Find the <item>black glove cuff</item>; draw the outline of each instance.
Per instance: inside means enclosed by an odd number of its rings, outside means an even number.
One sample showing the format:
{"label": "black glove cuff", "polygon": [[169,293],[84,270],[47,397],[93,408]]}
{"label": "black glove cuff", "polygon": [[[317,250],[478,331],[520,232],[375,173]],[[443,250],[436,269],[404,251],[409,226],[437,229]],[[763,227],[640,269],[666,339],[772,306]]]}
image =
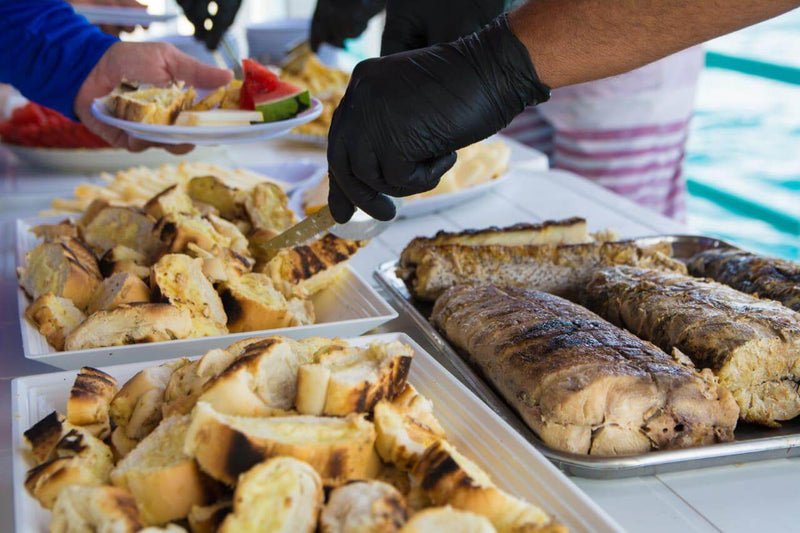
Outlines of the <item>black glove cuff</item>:
{"label": "black glove cuff", "polygon": [[505,126],[527,106],[540,104],[549,100],[551,89],[539,79],[527,49],[512,31],[505,12],[478,32],[459,40],[454,44],[467,56],[472,60],[475,70],[483,77],[492,77],[490,86],[497,88],[498,109],[503,115]]}

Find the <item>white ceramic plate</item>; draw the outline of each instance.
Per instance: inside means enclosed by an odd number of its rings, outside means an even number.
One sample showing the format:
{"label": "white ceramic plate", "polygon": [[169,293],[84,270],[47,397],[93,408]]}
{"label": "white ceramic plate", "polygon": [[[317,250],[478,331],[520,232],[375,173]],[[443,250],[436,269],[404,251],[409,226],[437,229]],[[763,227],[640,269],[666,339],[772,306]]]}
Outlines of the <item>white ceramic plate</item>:
{"label": "white ceramic plate", "polygon": [[253,124],[246,126],[219,126],[211,127],[144,124],[132,121],[122,120],[112,116],[101,99],[96,99],[92,105],[92,114],[105,124],[124,130],[131,135],[145,140],[167,144],[217,145],[258,141],[284,135],[294,127],[312,121],[321,114],[323,107],[319,100],[312,98],[310,108],[304,111],[294,118],[281,121]]}
{"label": "white ceramic plate", "polygon": [[292,132],[290,132],[285,135],[285,138],[289,140],[303,143],[317,147],[321,148],[325,148],[327,145],[327,137],[325,136],[307,134]]}
{"label": "white ceramic plate", "polygon": [[[24,312],[31,301],[20,288],[17,293],[18,308],[24,356],[29,359],[64,369],[75,369],[84,366],[100,366],[112,364],[149,361],[171,357],[185,356],[202,353],[210,349],[224,347],[244,338],[267,334],[278,334],[293,338],[304,338],[312,336],[354,336],[359,335],[397,317],[397,312],[360,276],[349,266],[343,276],[334,284],[311,298],[317,319],[316,323],[310,325],[188,339],[71,351],[56,351],[24,316]],[[26,253],[38,243],[38,239],[28,230],[33,226],[45,223],[54,223],[65,218],[64,216],[38,217],[17,220],[16,265],[23,265]]]}
{"label": "white ceramic plate", "polygon": [[[415,353],[408,380],[420,393],[433,401],[435,414],[448,435],[448,440],[467,456],[488,472],[499,487],[541,507],[555,516],[574,533],[602,533],[623,531],[615,522],[539,452],[519,435],[409,337],[400,332],[349,339],[353,344],[363,346],[375,341],[386,342],[398,340],[411,346]],[[66,401],[76,374],[73,370],[14,379],[11,384],[12,414],[13,472],[15,531],[19,533],[45,533],[50,516],[23,488],[25,474],[33,465],[28,461],[23,435],[24,431],[54,410],[64,413]],[[111,366],[101,369],[123,383],[140,370],[157,362]]]}
{"label": "white ceramic plate", "polygon": [[224,147],[210,146],[201,146],[185,155],[174,155],[160,148],[151,148],[143,152],[133,153],[123,149],[109,148],[90,149],[80,148],[69,149],[59,148],[43,148],[27,147],[10,144],[2,144],[1,146],[11,152],[19,159],[30,166],[61,171],[96,172],[119,170],[141,165],[148,166],[157,166],[161,164],[176,164],[182,161],[197,161],[210,162],[223,159],[227,156]]}
{"label": "white ceramic plate", "polygon": [[145,8],[138,8],[112,7],[107,6],[75,5],[74,8],[77,13],[82,15],[87,18],[90,23],[95,24],[104,24],[126,26],[132,26],[139,25],[146,26],[155,22],[165,22],[173,19],[177,17],[177,13],[172,12],[163,14],[149,14]]}

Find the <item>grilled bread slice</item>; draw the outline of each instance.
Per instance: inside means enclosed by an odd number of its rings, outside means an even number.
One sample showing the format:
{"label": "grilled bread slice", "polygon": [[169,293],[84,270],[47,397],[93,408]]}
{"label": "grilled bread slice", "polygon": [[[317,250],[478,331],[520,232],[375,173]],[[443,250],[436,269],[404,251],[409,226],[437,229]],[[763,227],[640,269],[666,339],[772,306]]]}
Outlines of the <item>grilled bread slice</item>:
{"label": "grilled bread slice", "polygon": [[54,458],[29,470],[25,479],[25,488],[44,508],[51,509],[60,493],[66,488],[73,485],[92,486],[107,484],[109,480],[109,474],[113,466],[113,455],[108,446],[82,428],[73,427],[67,431],[54,448]]}
{"label": "grilled bread slice", "polygon": [[248,416],[267,416],[276,409],[286,410],[292,408],[295,396],[298,369],[312,358],[313,354],[297,341],[282,337],[268,337],[248,346],[243,354],[205,384],[198,400],[206,402],[218,412],[225,414]]}
{"label": "grilled bread slice", "polygon": [[216,230],[220,234],[229,240],[229,248],[238,254],[249,256],[249,242],[248,240],[237,225],[225,219],[213,214],[205,215],[205,219],[209,221]]}
{"label": "grilled bread slice", "polygon": [[191,315],[188,310],[164,303],[134,303],[122,305],[110,310],[101,310],[90,316],[67,337],[65,343],[65,350],[74,350],[181,339],[190,337],[195,329]]}
{"label": "grilled bread slice", "polygon": [[418,237],[412,240],[406,248],[406,253],[413,254],[414,250],[426,246],[456,244],[471,246],[497,245],[506,246],[578,244],[592,242],[593,238],[588,232],[585,218],[573,217],[556,221],[550,220],[535,224],[522,223],[502,228],[492,227],[476,230],[466,230],[459,232],[450,232],[440,231],[430,238],[426,237]]}
{"label": "grilled bread slice", "polygon": [[72,300],[76,307],[82,310],[86,308],[92,293],[100,282],[101,278],[95,255],[82,241],[70,237],[39,244],[26,254],[25,266],[19,267],[17,272],[21,287],[31,298],[36,299],[47,293]]}
{"label": "grilled bread slice", "polygon": [[144,280],[149,280],[150,274],[150,268],[145,264],[148,264],[148,260],[143,253],[123,245],[117,245],[110,249],[102,255],[99,261],[99,267],[103,277],[107,278],[112,276],[117,273],[126,272],[130,273]]}
{"label": "grilled bread slice", "polygon": [[263,460],[282,455],[288,455],[307,462],[320,474],[326,484],[337,485],[352,479],[362,479],[372,476],[378,470],[379,462],[374,452],[375,431],[373,425],[362,416],[352,415],[346,418],[315,417],[311,416],[259,417],[239,417],[217,413],[208,403],[198,402],[192,414],[192,420],[187,437],[185,451],[196,458],[201,468],[212,477],[227,484],[234,484],[239,475]]}
{"label": "grilled bread slice", "polygon": [[153,232],[155,220],[138,208],[118,206],[105,206],[88,222],[82,221],[84,224],[82,232],[86,241],[97,254],[101,256],[114,247],[120,245],[133,249],[141,253],[149,261],[160,253],[162,244]]}
{"label": "grilled bread slice", "polygon": [[401,255],[397,275],[404,281],[415,298],[422,300],[434,300],[450,287],[461,284],[487,284],[532,289],[568,297],[576,296],[587,283],[594,271],[605,266],[630,265],[685,273],[685,264],[671,258],[671,245],[667,244],[644,248],[630,241],[564,245],[530,245],[506,246],[493,244],[478,246],[455,244],[408,246]]}
{"label": "grilled bread slice", "polygon": [[343,347],[335,346],[322,350],[316,354],[313,364],[302,365],[298,371],[296,406],[299,412],[305,414],[342,416],[350,413],[371,412],[379,401],[385,398],[390,400],[404,390],[413,355],[411,348],[399,342],[375,343],[366,348]]}
{"label": "grilled bread slice", "polygon": [[231,277],[219,287],[219,292],[228,320],[228,328],[230,332],[254,331],[312,324],[314,320],[314,311],[311,302],[292,297],[289,302],[274,286],[270,277],[261,273],[247,273],[237,277]]}
{"label": "grilled bread slice", "polygon": [[319,533],[376,533],[383,532],[390,533],[399,531],[405,522],[408,514],[404,497],[395,487],[380,481],[369,480],[365,481],[355,481],[336,488],[329,495],[328,500],[319,517]]}
{"label": "grilled bread slice", "polygon": [[425,509],[417,513],[400,529],[400,533],[436,533],[448,531],[463,533],[493,533],[497,531],[488,519],[478,514],[472,512],[456,509],[448,506]]}
{"label": "grilled bread slice", "polygon": [[39,332],[47,339],[48,343],[58,350],[63,350],[66,337],[86,319],[86,315],[69,299],[56,296],[51,293],[46,293],[32,302],[25,310],[25,317],[36,326]]}
{"label": "grilled bread slice", "polygon": [[242,207],[253,228],[265,231],[274,237],[297,222],[297,218],[294,212],[288,205],[288,197],[282,188],[274,183],[262,182],[247,190],[240,190],[236,192],[235,199]]}
{"label": "grilled bread slice", "polygon": [[118,384],[115,378],[99,370],[89,367],[82,367],[71,389],[67,405],[67,419],[70,424],[82,427],[98,438],[104,439],[110,435],[111,429],[109,410],[111,401],[118,392]]}
{"label": "grilled bread slice", "polygon": [[181,111],[192,106],[196,93],[190,88],[184,91],[182,82],[172,84],[166,87],[156,87],[148,85],[140,85],[124,81],[105,98],[105,105],[110,113],[117,118],[147,124],[171,125]]}
{"label": "grilled bread slice", "polygon": [[173,373],[189,363],[188,359],[180,359],[143,369],[126,382],[111,402],[109,413],[116,427],[115,435],[119,429],[123,429],[122,435],[134,440],[139,441],[149,434],[158,424],[162,418],[162,406],[165,390]]}
{"label": "grilled bread slice", "polygon": [[187,244],[187,253],[194,257],[199,258],[202,262],[202,272],[210,282],[216,286],[217,284],[234,280],[243,275],[251,271],[254,263],[253,260],[228,248],[216,249],[212,252],[202,249],[193,243]]}
{"label": "grilled bread slice", "polygon": [[259,256],[251,243],[251,250],[257,261],[256,270],[268,274],[278,288],[288,296],[309,297],[333,284],[344,272],[346,263],[364,243],[342,239],[331,234],[327,234],[309,244],[282,250],[267,263],[258,264]]}
{"label": "grilled bread slice", "polygon": [[61,238],[80,238],[79,228],[72,221],[67,219],[55,224],[44,224],[35,226],[29,230],[37,237],[41,239],[45,242],[50,242],[55,241]]}
{"label": "grilled bread slice", "polygon": [[166,254],[153,266],[151,280],[152,285],[158,296],[180,308],[188,310],[192,317],[194,332],[195,336],[227,334],[227,316],[219,296],[212,285],[202,272],[202,261],[182,254]]}
{"label": "grilled bread slice", "polygon": [[202,506],[210,503],[212,496],[207,482],[199,470],[194,459],[182,452],[190,420],[188,415],[166,418],[148,435],[140,442],[138,446],[120,461],[110,473],[111,484],[125,489],[133,495],[145,524],[159,525],[175,520],[186,518],[194,505]]}
{"label": "grilled bread slice", "polygon": [[227,515],[232,512],[232,502],[226,499],[207,506],[194,506],[190,511],[188,517],[188,522],[192,533],[216,533]]}
{"label": "grilled bread slice", "polygon": [[100,310],[111,310],[123,304],[138,302],[150,302],[150,290],[147,284],[134,274],[127,272],[120,272],[105,279],[96,288],[87,307],[87,313],[90,314]]}
{"label": "grilled bread slice", "polygon": [[143,207],[144,211],[154,219],[157,220],[170,214],[183,214],[192,215],[199,214],[193,203],[191,198],[182,187],[176,184],[165,189],[147,201]]}
{"label": "grilled bread slice", "polygon": [[82,533],[95,532],[118,533],[134,533],[142,531],[143,523],[140,517],[134,498],[127,492],[116,487],[104,486],[95,487],[73,486],[65,489],[60,495],[54,506],[49,526],[50,533]]}
{"label": "grilled bread slice", "polygon": [[719,379],[719,385],[732,393],[741,410],[741,418],[746,421],[773,427],[800,415],[800,393],[796,384],[800,379],[800,315],[775,301],[761,299],[709,280],[704,281],[684,275],[629,267],[617,267],[598,270],[586,288],[582,303],[605,318],[666,350],[676,349],[688,356],[697,368],[708,369]]}
{"label": "grilled bread slice", "polygon": [[162,412],[165,417],[175,414],[187,414],[191,411],[204,389],[205,385],[229,366],[237,357],[225,350],[219,349],[212,349],[205,353],[200,359],[189,362],[179,368],[170,376],[163,395],[163,401]]}
{"label": "grilled bread slice", "polygon": [[512,533],[518,531],[567,532],[566,528],[554,523],[552,518],[540,508],[504,492],[494,485],[488,475],[474,463],[456,451],[454,447],[445,441],[441,440],[431,445],[423,455],[412,473],[435,505],[448,505],[484,516],[489,520],[499,533]]}
{"label": "grilled bread slice", "polygon": [[184,253],[188,250],[188,246],[192,244],[213,254],[216,250],[231,247],[231,238],[219,232],[216,227],[204,216],[179,213],[170,213],[159,219],[154,228],[154,234],[162,241],[168,253]]}
{"label": "grilled bread slice", "polygon": [[198,202],[212,206],[217,209],[221,217],[228,220],[235,220],[244,217],[244,208],[236,199],[237,189],[229,186],[215,176],[209,175],[207,176],[200,176],[192,178],[187,184],[187,192],[192,199]]}
{"label": "grilled bread slice", "polygon": [[375,406],[373,420],[377,431],[376,450],[383,461],[393,465],[402,470],[411,470],[429,446],[445,437],[444,430],[434,416],[432,402],[418,393],[411,385],[407,385],[404,391],[392,401],[383,400]]}
{"label": "grilled bread slice", "polygon": [[73,427],[67,423],[65,416],[55,411],[54,411],[29,428],[23,433],[24,439],[30,448],[33,456],[38,465],[53,458],[53,453],[56,446],[64,435]]}
{"label": "grilled bread slice", "polygon": [[324,499],[322,481],[317,472],[306,463],[290,457],[276,457],[255,466],[240,477],[234,495],[233,512],[226,517],[217,533],[258,533],[267,531],[277,533],[313,533],[316,529],[318,513]]}

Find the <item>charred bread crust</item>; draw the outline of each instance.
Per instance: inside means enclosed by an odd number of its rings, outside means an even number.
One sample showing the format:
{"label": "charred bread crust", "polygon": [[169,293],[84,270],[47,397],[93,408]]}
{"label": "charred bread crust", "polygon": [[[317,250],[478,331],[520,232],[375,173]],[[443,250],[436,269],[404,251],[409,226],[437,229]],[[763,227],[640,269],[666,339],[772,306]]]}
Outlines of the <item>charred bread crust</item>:
{"label": "charred bread crust", "polygon": [[[481,229],[468,229],[457,232],[438,231],[433,237],[417,237],[410,242],[407,248],[412,248],[427,245],[453,244],[474,245],[496,244],[505,245],[505,241],[519,244],[519,240],[514,238],[516,234],[529,234],[528,244],[548,244],[552,245],[567,244],[578,244],[592,240],[586,230],[586,220],[581,217],[571,217],[563,220],[549,220],[539,223],[519,223],[504,227],[492,226]],[[573,230],[576,235],[565,235],[568,230]]]}
{"label": "charred bread crust", "polygon": [[228,317],[228,328],[230,332],[239,332],[265,330],[313,323],[313,307],[309,301],[301,306],[305,313],[301,315],[295,315],[289,308],[289,304],[283,294],[274,287],[272,281],[267,275],[259,273],[246,273],[237,278],[233,278],[219,286],[219,292],[225,311]]}
{"label": "charred bread crust", "polygon": [[104,278],[108,278],[117,273],[124,272],[128,272],[144,280],[149,280],[150,272],[150,268],[144,265],[149,261],[144,254],[126,246],[119,245],[110,249],[102,255],[98,263],[99,268],[101,273]]}
{"label": "charred bread crust", "polygon": [[[227,484],[234,484],[238,476],[256,464],[275,456],[288,455],[309,463],[320,475],[326,484],[337,485],[352,479],[361,479],[373,476],[378,471],[379,461],[374,451],[375,432],[373,425],[362,417],[353,416],[342,418],[295,416],[266,418],[262,417],[239,417],[220,414],[205,402],[198,402],[192,414],[192,422],[187,437],[185,451],[196,458],[201,468],[213,478]],[[300,435],[304,428],[309,428],[313,432],[330,432],[324,442]],[[248,432],[247,428],[251,423],[259,428],[258,434]],[[272,429],[272,435],[266,433]]]}
{"label": "charred bread crust", "polygon": [[58,443],[67,431],[69,431],[69,426],[64,415],[54,411],[29,428],[23,435],[30,448],[38,465],[50,459],[55,448]]}
{"label": "charred bread crust", "polygon": [[278,288],[285,287],[286,294],[302,297],[308,297],[331,285],[342,274],[344,265],[366,242],[343,240],[329,233],[307,245],[282,250],[266,264],[258,265],[258,248],[250,248],[257,260],[256,270],[268,274]]}
{"label": "charred bread crust", "polygon": [[110,435],[111,430],[109,412],[109,406],[118,389],[118,384],[115,378],[99,370],[89,367],[82,367],[71,389],[69,399],[67,403],[67,418],[70,423],[77,426],[86,426],[90,433],[99,438],[103,439]]}

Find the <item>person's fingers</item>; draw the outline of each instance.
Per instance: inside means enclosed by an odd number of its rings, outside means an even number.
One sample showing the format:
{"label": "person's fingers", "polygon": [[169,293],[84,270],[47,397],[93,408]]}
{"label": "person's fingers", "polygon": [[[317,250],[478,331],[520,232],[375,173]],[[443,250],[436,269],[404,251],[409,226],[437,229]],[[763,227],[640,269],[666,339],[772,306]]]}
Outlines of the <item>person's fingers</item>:
{"label": "person's fingers", "polygon": [[333,218],[340,224],[347,222],[351,219],[355,211],[355,206],[349,200],[344,192],[339,186],[335,178],[329,176],[329,187],[328,202]]}
{"label": "person's fingers", "polygon": [[341,142],[337,142],[333,146],[329,145],[328,151],[329,173],[331,181],[336,181],[339,187],[351,203],[357,206],[374,218],[381,220],[391,220],[395,214],[395,205],[390,199],[359,179],[353,174],[347,150]]}
{"label": "person's fingers", "polygon": [[443,174],[452,167],[456,159],[455,152],[413,164],[409,173],[401,179],[395,176],[395,180],[392,184],[387,181],[386,186],[380,190],[392,196],[399,197],[408,196],[428,191],[434,189],[438,184]]}
{"label": "person's fingers", "polygon": [[188,55],[181,52],[173,46],[168,46],[165,53],[166,68],[173,79],[185,81],[187,85],[191,85],[200,88],[215,88],[226,84],[232,80],[233,76],[233,72],[228,69],[222,69],[205,64]]}
{"label": "person's fingers", "polygon": [[396,15],[387,9],[386,22],[381,41],[381,48],[380,55],[384,56],[424,47],[428,45],[427,40],[422,30],[400,15]]}

